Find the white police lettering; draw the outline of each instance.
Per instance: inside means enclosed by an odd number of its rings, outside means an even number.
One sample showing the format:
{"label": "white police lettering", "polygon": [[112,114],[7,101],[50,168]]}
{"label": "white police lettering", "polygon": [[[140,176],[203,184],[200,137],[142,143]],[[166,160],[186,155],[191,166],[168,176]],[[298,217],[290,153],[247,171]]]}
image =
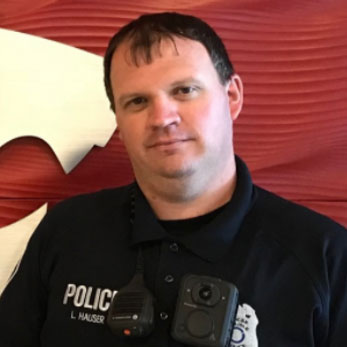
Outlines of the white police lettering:
{"label": "white police lettering", "polygon": [[84,307],[90,309],[94,308],[93,307],[90,303],[91,295],[93,291],[93,288],[92,287],[88,287],[85,300],[85,304]]}
{"label": "white police lettering", "polygon": [[256,328],[259,322],[254,309],[246,304],[241,305],[243,306],[239,305],[237,313],[236,320],[230,345],[230,347],[258,347],[258,341],[256,333]]}
{"label": "white police lettering", "polygon": [[63,303],[66,305],[68,301],[69,296],[70,297],[73,297],[76,291],[76,285],[72,284],[68,284],[67,288],[65,292]]}
{"label": "white police lettering", "polygon": [[86,321],[91,323],[104,324],[105,317],[103,315],[91,314],[92,313],[79,312],[78,319],[82,321]]}
{"label": "white police lettering", "polygon": [[106,312],[109,308],[113,298],[117,292],[107,288],[96,288],[96,289],[91,286],[82,285],[78,285],[70,283],[66,288],[63,300],[63,305],[71,304],[75,307],[78,308],[82,307],[86,309],[95,310]]}
{"label": "white police lettering", "polygon": [[83,306],[86,295],[87,287],[82,285],[77,288],[76,293],[74,297],[74,305],[75,307],[79,307]]}
{"label": "white police lettering", "polygon": [[[102,291],[100,295],[99,305],[99,309],[102,311],[107,311],[109,308],[110,304],[112,300],[112,291],[108,289],[106,289]],[[108,300],[106,301],[105,299],[107,298]]]}

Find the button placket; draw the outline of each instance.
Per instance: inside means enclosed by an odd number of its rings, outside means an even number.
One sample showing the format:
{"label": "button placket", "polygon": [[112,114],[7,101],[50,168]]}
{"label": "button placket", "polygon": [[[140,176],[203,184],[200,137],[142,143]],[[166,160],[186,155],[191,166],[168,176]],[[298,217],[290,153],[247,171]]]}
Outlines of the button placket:
{"label": "button placket", "polygon": [[[171,314],[169,314],[172,308],[173,302],[176,302],[177,296],[177,291],[178,279],[176,263],[177,263],[177,253],[170,250],[170,245],[176,242],[173,240],[166,240],[162,242],[161,247],[160,260],[159,260],[155,291],[157,302],[157,310],[156,312],[157,318],[161,323],[165,325],[170,319]],[[167,313],[169,317],[167,319],[163,319],[164,315],[160,315],[161,312]]]}

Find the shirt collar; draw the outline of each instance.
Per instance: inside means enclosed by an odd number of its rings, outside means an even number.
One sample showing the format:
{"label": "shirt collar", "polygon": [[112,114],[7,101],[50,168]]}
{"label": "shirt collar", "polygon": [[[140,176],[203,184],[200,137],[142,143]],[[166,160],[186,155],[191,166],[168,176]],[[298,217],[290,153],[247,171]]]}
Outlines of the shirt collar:
{"label": "shirt collar", "polygon": [[[243,220],[253,204],[255,197],[253,185],[250,174],[246,165],[240,158],[236,156],[237,180],[234,192],[230,200],[216,217],[197,232],[193,233],[188,233],[179,239],[180,243],[197,255],[211,262],[214,262],[222,258],[229,248],[241,225]],[[172,237],[166,233],[159,223],[153,211],[138,186],[135,184],[134,219],[132,237],[132,244],[137,244],[148,241],[159,240]]]}

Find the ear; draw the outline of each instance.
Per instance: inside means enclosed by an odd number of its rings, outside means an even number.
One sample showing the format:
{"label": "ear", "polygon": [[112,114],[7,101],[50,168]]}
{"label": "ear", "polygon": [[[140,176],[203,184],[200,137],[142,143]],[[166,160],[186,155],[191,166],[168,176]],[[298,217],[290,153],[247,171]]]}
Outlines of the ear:
{"label": "ear", "polygon": [[235,121],[238,117],[238,116],[241,111],[243,103],[243,84],[241,79],[239,75],[235,74],[231,77],[231,79],[226,86],[229,99],[229,107],[231,116],[233,121]]}

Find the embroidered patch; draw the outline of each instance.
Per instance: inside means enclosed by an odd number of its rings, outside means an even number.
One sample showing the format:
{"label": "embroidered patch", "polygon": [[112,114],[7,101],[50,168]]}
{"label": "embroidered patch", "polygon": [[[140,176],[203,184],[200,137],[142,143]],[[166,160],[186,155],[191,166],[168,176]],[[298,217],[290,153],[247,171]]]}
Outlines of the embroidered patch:
{"label": "embroidered patch", "polygon": [[258,341],[256,333],[256,328],[259,322],[254,309],[246,304],[241,305],[243,306],[239,305],[238,309],[232,337],[230,347],[258,347]]}
{"label": "embroidered patch", "polygon": [[76,320],[83,321],[88,323],[105,324],[106,318],[106,313],[108,310],[113,299],[117,292],[116,290],[112,290],[108,288],[95,288],[91,286],[83,285],[79,285],[72,283],[67,284],[67,285],[63,300],[63,304],[73,308],[70,312],[70,320]]}

